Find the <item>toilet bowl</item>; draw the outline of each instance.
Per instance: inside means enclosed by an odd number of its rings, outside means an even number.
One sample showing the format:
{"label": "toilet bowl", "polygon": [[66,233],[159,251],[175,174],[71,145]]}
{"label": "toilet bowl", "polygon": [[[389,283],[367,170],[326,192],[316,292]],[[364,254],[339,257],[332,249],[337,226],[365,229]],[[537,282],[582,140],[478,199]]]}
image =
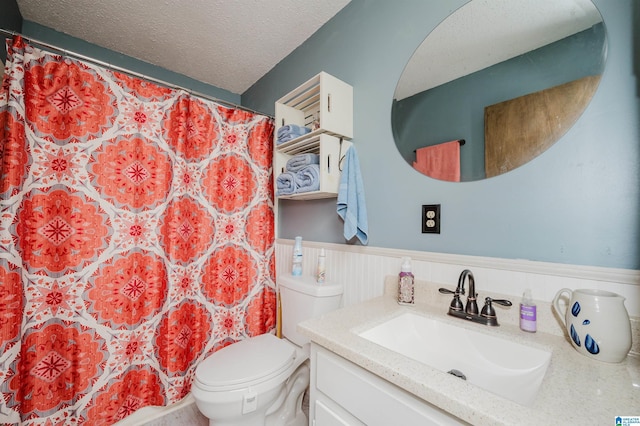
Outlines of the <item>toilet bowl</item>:
{"label": "toilet bowl", "polygon": [[[307,371],[306,382],[302,388],[303,393],[308,384],[308,366],[302,364],[309,356],[287,341],[270,334],[264,334],[226,347],[207,358],[197,367],[192,392],[198,408],[203,415],[210,419],[210,424],[218,426],[235,425],[247,426],[252,425],[265,425],[268,416],[278,416],[277,409],[284,406],[284,401],[291,389],[288,382],[294,382],[299,375],[297,370]],[[306,425],[306,417],[301,423],[278,423],[290,426]]]}
{"label": "toilet bowl", "polygon": [[302,409],[302,400],[309,383],[309,340],[294,330],[298,322],[340,307],[342,286],[327,284],[319,285],[310,277],[298,277],[284,276],[279,283],[281,296],[283,331],[285,338],[281,339],[271,334],[265,334],[249,338],[228,346],[212,354],[198,365],[191,391],[200,412],[209,419],[209,426],[307,426],[308,420]]}

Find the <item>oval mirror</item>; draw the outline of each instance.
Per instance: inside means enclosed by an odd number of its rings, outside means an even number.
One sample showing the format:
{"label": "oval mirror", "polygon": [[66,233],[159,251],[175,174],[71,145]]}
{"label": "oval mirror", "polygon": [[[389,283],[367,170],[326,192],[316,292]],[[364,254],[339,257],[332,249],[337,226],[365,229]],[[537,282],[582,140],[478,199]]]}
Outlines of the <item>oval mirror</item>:
{"label": "oval mirror", "polygon": [[530,161],[556,142],[574,124],[588,104],[596,90],[604,67],[606,52],[606,33],[601,15],[590,0],[472,0],[453,13],[432,31],[418,48],[405,68],[395,91],[392,109],[392,128],[397,148],[405,160],[418,171],[433,178],[450,181],[474,181],[502,174]]}

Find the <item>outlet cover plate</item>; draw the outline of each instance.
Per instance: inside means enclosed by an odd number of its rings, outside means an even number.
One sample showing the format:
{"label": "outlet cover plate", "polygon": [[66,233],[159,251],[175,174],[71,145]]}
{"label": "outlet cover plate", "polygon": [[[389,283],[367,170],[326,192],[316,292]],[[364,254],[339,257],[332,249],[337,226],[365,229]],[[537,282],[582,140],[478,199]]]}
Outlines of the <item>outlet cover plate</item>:
{"label": "outlet cover plate", "polygon": [[441,219],[440,208],[440,204],[433,204],[431,205],[422,205],[422,233],[431,233],[440,234],[440,225]]}

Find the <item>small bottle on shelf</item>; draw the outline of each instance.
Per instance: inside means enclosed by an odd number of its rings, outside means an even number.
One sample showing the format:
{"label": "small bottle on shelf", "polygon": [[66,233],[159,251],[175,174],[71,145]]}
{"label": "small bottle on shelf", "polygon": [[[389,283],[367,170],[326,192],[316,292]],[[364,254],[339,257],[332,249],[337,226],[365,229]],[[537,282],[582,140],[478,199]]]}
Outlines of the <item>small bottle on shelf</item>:
{"label": "small bottle on shelf", "polygon": [[326,266],[325,249],[323,248],[322,247],[320,253],[318,257],[317,264],[316,282],[319,284],[323,284],[325,281],[326,270]]}
{"label": "small bottle on shelf", "polygon": [[292,269],[292,276],[302,276],[302,262],[303,258],[302,243],[302,236],[296,236],[293,250]]}

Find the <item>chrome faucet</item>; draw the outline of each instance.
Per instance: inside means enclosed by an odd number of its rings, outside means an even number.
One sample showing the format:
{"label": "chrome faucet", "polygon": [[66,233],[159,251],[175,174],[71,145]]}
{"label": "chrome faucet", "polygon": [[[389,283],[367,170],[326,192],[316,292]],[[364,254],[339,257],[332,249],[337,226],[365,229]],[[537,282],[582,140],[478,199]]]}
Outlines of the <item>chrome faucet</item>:
{"label": "chrome faucet", "polygon": [[[466,319],[471,321],[493,326],[498,326],[498,324],[495,310],[492,305],[492,302],[505,306],[511,306],[512,304],[509,300],[503,299],[493,299],[489,297],[485,297],[485,304],[480,314],[478,314],[477,295],[475,292],[475,282],[473,274],[470,270],[466,269],[461,272],[455,292],[445,288],[439,288],[439,293],[449,294],[453,294],[453,299],[449,307],[448,314],[460,318]],[[459,297],[465,294],[464,284],[466,279],[469,283],[469,294],[463,311],[463,304]]]}

